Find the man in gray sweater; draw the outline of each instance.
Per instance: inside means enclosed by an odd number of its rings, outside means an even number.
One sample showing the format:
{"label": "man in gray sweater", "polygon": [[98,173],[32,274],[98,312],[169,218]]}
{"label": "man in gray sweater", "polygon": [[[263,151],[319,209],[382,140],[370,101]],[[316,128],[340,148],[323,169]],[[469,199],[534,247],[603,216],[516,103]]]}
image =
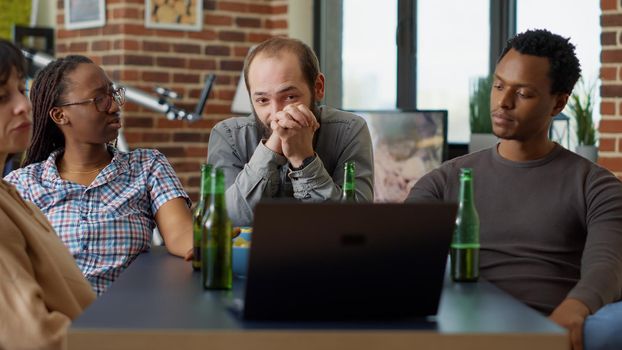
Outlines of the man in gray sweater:
{"label": "man in gray sweater", "polygon": [[572,45],[568,40],[544,30],[534,30],[519,34],[509,41],[497,63],[491,94],[491,113],[494,134],[501,140],[495,147],[448,161],[421,179],[411,191],[408,201],[438,200],[458,201],[460,168],[473,168],[475,202],[480,218],[480,270],[481,276],[530,306],[548,315],[550,319],[568,329],[573,349],[582,349],[584,333],[586,349],[622,349],[622,320],[599,321],[622,314],[622,303],[607,304],[620,300],[622,288],[622,183],[607,170],[565,149],[547,138],[551,118],[562,111],[580,74],[580,66]]}
{"label": "man in gray sweater", "polygon": [[295,39],[276,37],[261,43],[247,55],[244,68],[244,76],[254,112],[246,117],[231,118],[218,123],[211,131],[208,149],[208,163],[223,169],[225,174],[227,209],[234,225],[252,225],[254,207],[263,198],[289,197],[305,201],[336,200],[340,198],[344,175],[344,164],[348,161],[354,161],[356,165],[355,189],[357,201],[373,201],[373,158],[370,134],[365,121],[359,116],[317,104],[324,96],[324,75],[320,72],[317,58],[309,46]]}

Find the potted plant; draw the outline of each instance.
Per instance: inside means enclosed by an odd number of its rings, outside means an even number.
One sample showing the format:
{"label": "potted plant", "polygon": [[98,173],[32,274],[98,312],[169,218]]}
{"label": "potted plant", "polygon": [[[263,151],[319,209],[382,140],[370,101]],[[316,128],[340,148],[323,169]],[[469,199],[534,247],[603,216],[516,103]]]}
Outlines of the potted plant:
{"label": "potted plant", "polygon": [[595,84],[586,85],[583,79],[580,79],[569,99],[567,106],[570,112],[570,115],[574,118],[576,135],[577,139],[576,153],[596,163],[598,155],[598,149],[596,145],[596,129],[593,120],[593,105]]}
{"label": "potted plant", "polygon": [[492,76],[476,78],[472,84],[469,102],[469,113],[471,133],[471,138],[468,151],[473,152],[488,148],[496,144],[497,138],[492,133],[492,126],[490,106],[490,96],[492,84]]}

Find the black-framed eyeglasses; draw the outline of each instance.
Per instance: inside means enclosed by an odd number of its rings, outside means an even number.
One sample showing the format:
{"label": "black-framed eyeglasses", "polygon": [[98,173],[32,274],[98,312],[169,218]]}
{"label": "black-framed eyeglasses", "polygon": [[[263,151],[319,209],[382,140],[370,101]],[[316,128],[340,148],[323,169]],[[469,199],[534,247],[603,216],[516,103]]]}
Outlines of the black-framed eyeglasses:
{"label": "black-framed eyeglasses", "polygon": [[113,100],[120,108],[125,102],[125,88],[121,87],[107,93],[101,94],[93,98],[81,101],[76,102],[72,102],[59,105],[56,107],[61,107],[91,103],[94,103],[97,111],[102,112],[106,112],[110,110]]}

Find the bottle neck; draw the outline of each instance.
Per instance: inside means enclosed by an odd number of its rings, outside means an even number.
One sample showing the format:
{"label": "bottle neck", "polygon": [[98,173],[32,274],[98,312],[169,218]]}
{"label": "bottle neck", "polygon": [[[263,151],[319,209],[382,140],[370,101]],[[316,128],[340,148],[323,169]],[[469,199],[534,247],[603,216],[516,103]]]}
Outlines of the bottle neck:
{"label": "bottle neck", "polygon": [[354,165],[351,163],[346,163],[344,171],[344,180],[343,187],[342,189],[344,194],[347,192],[354,192],[355,190],[355,176]]}
{"label": "bottle neck", "polygon": [[200,206],[204,205],[209,198],[211,191],[211,167],[207,166],[206,167],[202,167],[201,172],[201,179],[200,190],[199,201],[198,205]]}
{"label": "bottle neck", "polygon": [[460,207],[467,206],[474,207],[473,188],[473,184],[471,178],[462,178],[460,186],[460,199]]}
{"label": "bottle neck", "polygon": [[222,210],[226,210],[225,187],[224,174],[221,169],[217,169],[216,171],[212,173],[211,180],[211,194],[212,200],[210,204],[210,209]]}

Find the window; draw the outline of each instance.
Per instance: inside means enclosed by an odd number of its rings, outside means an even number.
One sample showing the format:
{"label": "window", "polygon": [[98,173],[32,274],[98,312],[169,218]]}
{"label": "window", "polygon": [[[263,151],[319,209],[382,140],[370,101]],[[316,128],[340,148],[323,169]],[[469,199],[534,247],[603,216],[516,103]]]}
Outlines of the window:
{"label": "window", "polygon": [[417,109],[447,109],[449,119],[448,138],[449,142],[468,142],[470,133],[469,120],[469,92],[473,81],[479,77],[488,75],[489,68],[490,28],[488,0],[448,0],[444,1],[420,0],[417,6]]}
{"label": "window", "polygon": [[383,1],[381,7],[376,0],[343,0],[342,70],[342,109],[394,109],[396,105],[397,65],[397,49],[395,39],[395,32],[397,24],[397,0]]}

